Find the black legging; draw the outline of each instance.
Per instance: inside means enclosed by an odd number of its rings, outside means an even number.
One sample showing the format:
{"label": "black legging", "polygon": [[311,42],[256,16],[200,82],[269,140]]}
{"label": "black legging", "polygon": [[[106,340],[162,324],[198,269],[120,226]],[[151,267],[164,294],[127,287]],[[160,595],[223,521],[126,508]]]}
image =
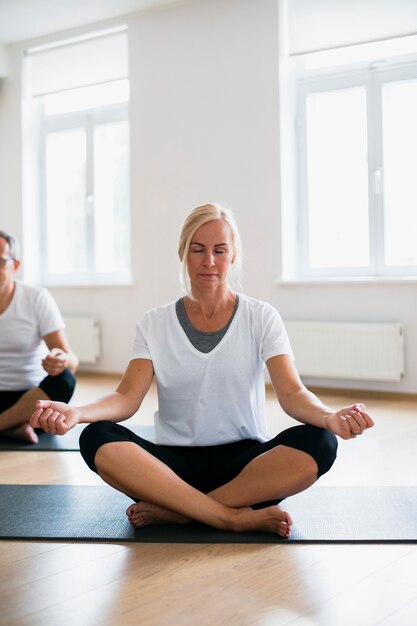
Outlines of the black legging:
{"label": "black legging", "polygon": [[[66,402],[68,402],[71,398],[75,389],[76,379],[73,373],[66,368],[61,374],[54,376],[47,375],[38,385],[51,400]],[[5,411],[16,403],[22,395],[30,389],[22,389],[24,390],[0,391],[0,412]]]}
{"label": "black legging", "polygon": [[[207,493],[225,484],[237,476],[248,463],[261,454],[279,445],[283,445],[297,449],[310,455],[317,463],[319,477],[330,469],[336,457],[337,447],[337,439],[330,431],[309,425],[294,426],[285,430],[272,439],[264,443],[248,439],[221,445],[201,447],[173,446],[155,444],[140,437],[122,425],[111,422],[103,421],[88,425],[82,432],[80,438],[80,451],[89,468],[97,472],[94,460],[98,448],[108,442],[134,442],[157,458],[169,467],[180,477],[189,484],[201,491]],[[275,501],[257,505],[264,506],[278,502]]]}

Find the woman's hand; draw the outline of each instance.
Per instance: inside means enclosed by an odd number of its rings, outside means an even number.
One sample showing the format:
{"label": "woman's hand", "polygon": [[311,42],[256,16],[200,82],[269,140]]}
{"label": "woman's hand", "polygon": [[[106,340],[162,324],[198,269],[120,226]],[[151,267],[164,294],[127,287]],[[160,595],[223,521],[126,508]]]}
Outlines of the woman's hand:
{"label": "woman's hand", "polygon": [[80,422],[80,411],[75,407],[70,407],[63,402],[45,401],[39,400],[36,404],[36,408],[30,420],[30,425],[34,428],[41,428],[47,432],[53,434],[63,435]]}
{"label": "woman's hand", "polygon": [[373,427],[374,422],[365,409],[367,408],[361,402],[353,405],[345,407],[327,417],[326,422],[326,427],[335,434],[346,440],[353,438],[361,434],[367,429]]}

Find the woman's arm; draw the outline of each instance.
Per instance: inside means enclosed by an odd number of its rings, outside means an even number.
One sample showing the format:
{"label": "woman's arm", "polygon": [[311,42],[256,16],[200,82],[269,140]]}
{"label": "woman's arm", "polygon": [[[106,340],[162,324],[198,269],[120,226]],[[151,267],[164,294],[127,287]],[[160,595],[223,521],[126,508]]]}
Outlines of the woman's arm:
{"label": "woman's arm", "polygon": [[152,361],[145,359],[135,359],[130,362],[116,391],[110,393],[89,404],[77,407],[73,407],[61,402],[45,401],[38,401],[30,422],[34,428],[42,428],[47,432],[54,434],[64,434],[71,428],[80,423],[89,423],[103,420],[116,422],[125,420],[132,416],[139,408],[151,384],[154,374]]}
{"label": "woman's arm", "polygon": [[322,403],[320,399],[306,388],[302,382],[290,356],[286,355],[280,355],[271,358],[267,361],[267,365],[271,380],[279,402],[283,409],[288,415],[301,422],[328,429],[345,439],[353,438],[368,428],[372,427],[374,422],[365,411],[365,405],[361,403],[356,403],[336,411]]}

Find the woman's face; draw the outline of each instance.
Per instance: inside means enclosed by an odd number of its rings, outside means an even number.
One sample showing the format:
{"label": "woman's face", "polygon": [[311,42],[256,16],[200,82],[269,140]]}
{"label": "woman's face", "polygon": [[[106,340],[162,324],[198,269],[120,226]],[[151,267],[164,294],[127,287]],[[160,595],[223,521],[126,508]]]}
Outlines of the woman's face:
{"label": "woman's face", "polygon": [[190,245],[187,261],[187,267],[192,287],[199,288],[213,288],[227,283],[227,278],[230,266],[235,261],[235,253],[233,247],[232,237],[230,228],[226,222],[222,220],[215,220],[207,223],[202,226],[195,232]]}

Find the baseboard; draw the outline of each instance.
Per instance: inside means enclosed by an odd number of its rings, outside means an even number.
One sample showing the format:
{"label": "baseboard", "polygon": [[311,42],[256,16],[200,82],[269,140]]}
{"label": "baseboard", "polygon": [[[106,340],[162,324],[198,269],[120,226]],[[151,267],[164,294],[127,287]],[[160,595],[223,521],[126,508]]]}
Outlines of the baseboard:
{"label": "baseboard", "polygon": [[123,372],[108,372],[98,371],[83,369],[79,369],[77,372],[77,379],[89,379],[93,378],[100,379],[119,379],[123,376]]}

